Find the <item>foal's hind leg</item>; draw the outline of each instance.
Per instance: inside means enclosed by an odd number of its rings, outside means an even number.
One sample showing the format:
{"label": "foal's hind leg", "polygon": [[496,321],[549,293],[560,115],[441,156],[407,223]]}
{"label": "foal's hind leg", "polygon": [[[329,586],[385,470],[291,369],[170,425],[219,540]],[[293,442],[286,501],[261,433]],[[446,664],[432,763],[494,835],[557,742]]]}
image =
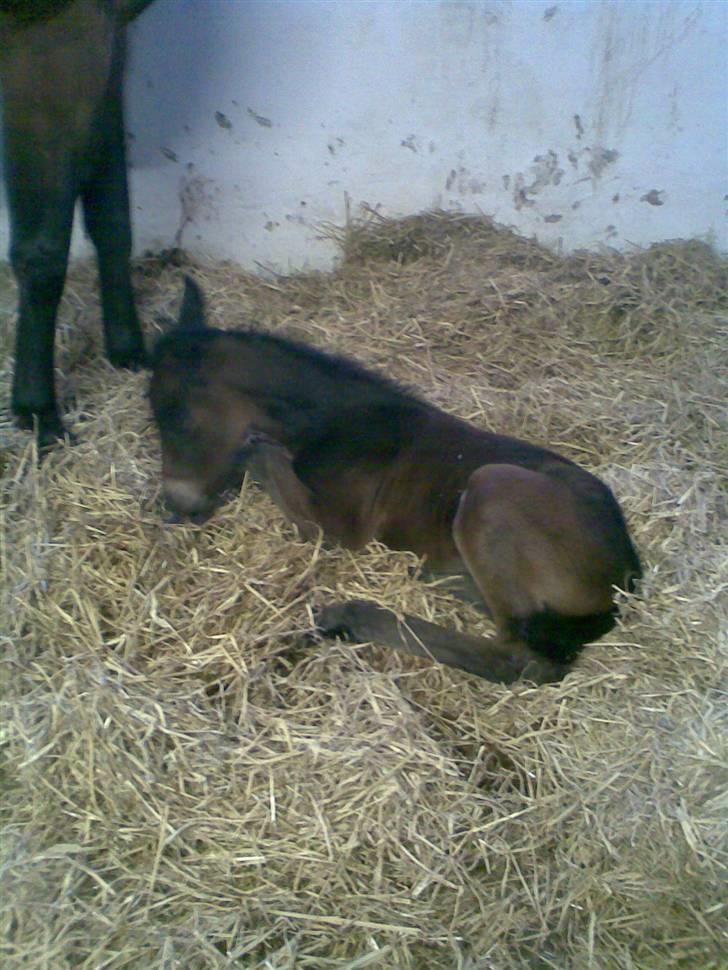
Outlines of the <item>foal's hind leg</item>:
{"label": "foal's hind leg", "polygon": [[322,607],[316,614],[316,631],[331,638],[337,636],[351,642],[370,642],[384,645],[403,652],[437,661],[466,671],[496,683],[511,683],[522,677],[541,684],[561,679],[568,668],[540,657],[524,643],[503,643],[495,638],[482,638],[461,633],[409,615],[398,616],[389,610],[367,601],[354,600]]}
{"label": "foal's hind leg", "polygon": [[480,467],[471,476],[454,521],[453,536],[459,552],[488,605],[496,627],[498,641],[511,650],[521,643],[536,651],[544,660],[569,665],[584,644],[599,637],[613,626],[613,587],[622,573],[617,548],[602,526],[608,508],[600,505],[605,488],[579,469],[570,470],[570,485],[562,480],[563,470],[556,467],[550,475],[516,466],[494,464]]}

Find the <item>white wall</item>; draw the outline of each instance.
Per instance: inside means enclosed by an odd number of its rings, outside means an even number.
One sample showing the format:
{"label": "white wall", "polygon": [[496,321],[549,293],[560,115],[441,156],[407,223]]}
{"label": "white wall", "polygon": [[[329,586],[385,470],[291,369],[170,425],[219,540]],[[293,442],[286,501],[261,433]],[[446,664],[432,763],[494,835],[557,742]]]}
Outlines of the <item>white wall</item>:
{"label": "white wall", "polygon": [[483,212],[547,243],[571,248],[609,243],[620,247],[678,236],[708,236],[726,250],[728,2],[705,0],[559,0],[446,2],[403,0],[158,0],[133,27],[128,92],[136,249],[170,247],[184,222],[180,243],[190,250],[280,269],[328,265],[334,250],[316,236],[321,221],[344,222],[347,195],[354,207],[363,200],[391,214],[405,214],[436,206]]}

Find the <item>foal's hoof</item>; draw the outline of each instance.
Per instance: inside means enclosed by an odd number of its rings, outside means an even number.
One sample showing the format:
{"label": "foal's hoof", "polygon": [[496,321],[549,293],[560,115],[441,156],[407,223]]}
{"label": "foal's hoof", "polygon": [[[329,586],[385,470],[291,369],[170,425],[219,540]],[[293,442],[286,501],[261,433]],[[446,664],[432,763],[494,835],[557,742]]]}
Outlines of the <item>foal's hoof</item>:
{"label": "foal's hoof", "polygon": [[329,606],[315,608],[313,612],[314,620],[314,636],[333,638],[338,637],[345,640],[351,640],[350,625],[347,614],[348,603],[342,604],[333,604]]}
{"label": "foal's hoof", "polygon": [[163,519],[165,525],[203,525],[209,520],[213,513],[214,509],[206,509],[204,510],[194,511],[183,514],[179,512],[172,512]]}
{"label": "foal's hoof", "polygon": [[333,638],[337,637],[348,642],[366,642],[372,638],[367,635],[367,622],[371,618],[372,612],[378,609],[375,604],[361,600],[354,600],[318,608],[314,611],[315,631],[321,636]]}
{"label": "foal's hoof", "polygon": [[278,441],[262,431],[253,428],[248,430],[242,441],[242,447],[252,450],[263,446],[283,447]]}
{"label": "foal's hoof", "polygon": [[248,433],[236,455],[235,461],[238,468],[244,470],[253,482],[265,489],[274,474],[274,470],[281,460],[291,462],[291,455],[283,444],[261,432]]}
{"label": "foal's hoof", "polygon": [[544,658],[538,658],[527,663],[523,668],[520,674],[521,681],[528,681],[538,685],[554,684],[560,682],[571,671],[571,664],[562,664],[550,661]]}

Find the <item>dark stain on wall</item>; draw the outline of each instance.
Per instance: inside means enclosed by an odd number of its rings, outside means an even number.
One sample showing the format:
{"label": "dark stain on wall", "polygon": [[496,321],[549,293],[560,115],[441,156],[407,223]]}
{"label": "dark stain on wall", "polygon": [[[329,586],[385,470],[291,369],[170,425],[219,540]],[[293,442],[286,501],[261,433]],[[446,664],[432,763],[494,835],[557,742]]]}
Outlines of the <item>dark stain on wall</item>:
{"label": "dark stain on wall", "polygon": [[600,177],[604,170],[610,165],[615,163],[619,157],[619,152],[613,149],[607,149],[600,146],[594,146],[591,150],[591,158],[588,165],[589,170],[595,178]]}
{"label": "dark stain on wall", "polygon": [[560,166],[558,156],[553,150],[549,150],[544,154],[535,156],[527,174],[517,173],[514,180],[513,200],[516,209],[519,210],[525,206],[533,206],[535,203],[532,196],[538,194],[549,185],[558,185],[563,179],[564,171]]}
{"label": "dark stain on wall", "polygon": [[247,111],[251,118],[256,121],[256,123],[263,127],[269,128],[273,128],[273,122],[268,118],[264,116],[257,114],[252,108],[248,107]]}
{"label": "dark stain on wall", "polygon": [[448,192],[454,188],[456,192],[462,195],[482,193],[486,187],[486,182],[472,175],[467,168],[459,165],[458,169],[451,169],[446,179],[445,187]]}

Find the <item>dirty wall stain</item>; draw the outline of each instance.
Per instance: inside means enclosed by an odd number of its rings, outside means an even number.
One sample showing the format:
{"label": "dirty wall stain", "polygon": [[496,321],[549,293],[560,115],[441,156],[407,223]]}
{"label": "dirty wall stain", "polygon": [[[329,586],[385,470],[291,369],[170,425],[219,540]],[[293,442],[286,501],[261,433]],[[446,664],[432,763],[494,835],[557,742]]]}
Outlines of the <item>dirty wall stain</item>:
{"label": "dirty wall stain", "polygon": [[642,76],[663,59],[672,48],[684,42],[687,36],[697,27],[701,14],[698,7],[686,11],[686,5],[665,3],[632,5],[612,2],[601,4],[592,57],[595,74],[595,94],[589,115],[593,117],[596,140],[601,144],[617,141],[631,123]]}
{"label": "dirty wall stain", "polygon": [[535,205],[534,195],[538,195],[546,186],[559,185],[564,175],[564,169],[560,166],[558,154],[550,149],[546,153],[535,156],[532,164],[525,174],[520,172],[515,174],[513,178],[513,201],[515,208],[519,210],[526,206],[531,206]]}

